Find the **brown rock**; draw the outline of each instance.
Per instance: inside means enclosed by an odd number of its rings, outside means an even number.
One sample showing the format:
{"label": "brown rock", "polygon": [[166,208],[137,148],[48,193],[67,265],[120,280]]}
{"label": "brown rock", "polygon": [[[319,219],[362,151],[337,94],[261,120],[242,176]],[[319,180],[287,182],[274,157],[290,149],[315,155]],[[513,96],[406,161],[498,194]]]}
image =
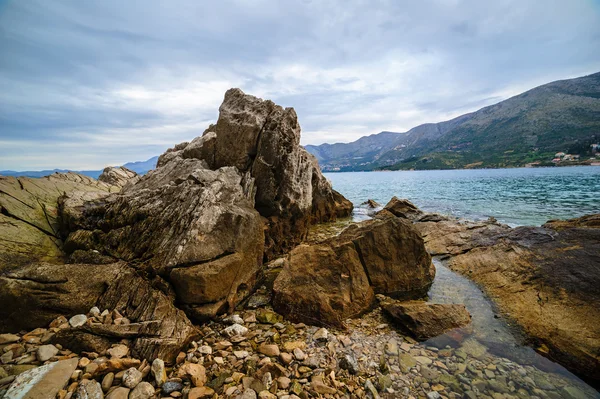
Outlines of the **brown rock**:
{"label": "brown rock", "polygon": [[379,216],[386,215],[390,214],[394,216],[411,220],[415,220],[421,217],[424,213],[408,200],[406,199],[400,199],[395,196],[385,205],[383,210],[378,214]]}
{"label": "brown rock", "polygon": [[212,397],[215,393],[213,389],[209,387],[205,386],[201,387],[196,387],[191,389],[188,394],[188,399],[200,399],[210,397]]}
{"label": "brown rock", "polygon": [[448,264],[452,269],[470,277],[483,287],[490,297],[494,298],[500,309],[510,315],[539,346],[545,345],[549,350],[545,354],[590,380],[597,382],[600,378],[600,355],[597,350],[600,346],[600,314],[597,310],[600,306],[600,236],[600,215],[590,215],[581,218],[564,221],[551,221],[541,227],[520,227],[513,229],[506,229],[504,233],[492,235],[480,233],[481,240],[472,240],[472,249],[450,258]]}
{"label": "brown rock", "polygon": [[408,332],[417,339],[423,341],[440,335],[449,330],[460,327],[470,323],[471,317],[464,305],[456,304],[436,304],[420,301],[412,301],[402,302],[379,296],[381,306],[384,310],[394,321],[399,327]]}
{"label": "brown rock", "polygon": [[123,188],[127,183],[134,184],[140,179],[137,173],[122,166],[118,167],[106,167],[98,178],[98,181],[103,182],[109,185],[118,187]]}
{"label": "brown rock", "polygon": [[273,103],[245,94],[240,89],[231,89],[226,92],[217,123],[206,130],[203,136],[189,143],[182,143],[161,156],[158,165],[163,167],[179,159],[203,159],[211,170],[233,165],[242,172],[249,172],[255,180],[256,192],[256,209],[267,219],[266,244],[265,251],[268,260],[298,244],[306,236],[310,222],[334,221],[336,217],[348,216],[352,209],[352,204],[332,189],[330,183],[322,176],[316,160],[299,145],[300,128],[295,111],[291,108],[283,108]]}
{"label": "brown rock", "polygon": [[194,386],[198,387],[202,387],[206,382],[206,373],[205,369],[202,365],[193,363],[185,363],[177,370],[177,376],[180,378],[186,378],[190,380]]}

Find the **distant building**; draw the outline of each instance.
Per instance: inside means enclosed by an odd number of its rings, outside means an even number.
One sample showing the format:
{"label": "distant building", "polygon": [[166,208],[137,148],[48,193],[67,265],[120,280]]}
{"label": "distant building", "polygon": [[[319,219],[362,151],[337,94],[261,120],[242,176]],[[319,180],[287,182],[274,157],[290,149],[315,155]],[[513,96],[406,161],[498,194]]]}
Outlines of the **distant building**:
{"label": "distant building", "polygon": [[555,154],[555,158],[561,158],[565,156],[566,154],[563,152],[559,152]]}
{"label": "distant building", "polygon": [[559,163],[561,160],[561,158],[557,158],[559,157],[555,158],[551,161],[554,163]]}
{"label": "distant building", "polygon": [[600,152],[600,144],[591,144],[591,150],[593,154],[595,154],[599,152]]}

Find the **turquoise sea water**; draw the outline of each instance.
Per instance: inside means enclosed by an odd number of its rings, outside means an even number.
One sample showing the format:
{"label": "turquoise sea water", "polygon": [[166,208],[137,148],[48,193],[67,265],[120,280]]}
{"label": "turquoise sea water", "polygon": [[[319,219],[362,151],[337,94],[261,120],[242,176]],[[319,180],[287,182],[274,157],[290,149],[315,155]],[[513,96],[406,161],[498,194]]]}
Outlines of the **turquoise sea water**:
{"label": "turquoise sea water", "polygon": [[[581,167],[492,169],[432,171],[359,172],[337,173],[329,173],[325,175],[332,183],[334,188],[349,199],[357,206],[368,199],[373,199],[383,205],[394,195],[400,198],[407,198],[423,210],[473,219],[485,219],[490,216],[510,225],[540,225],[551,219],[576,217],[592,213],[600,213],[600,166],[583,166]],[[360,208],[355,211],[360,214]]]}

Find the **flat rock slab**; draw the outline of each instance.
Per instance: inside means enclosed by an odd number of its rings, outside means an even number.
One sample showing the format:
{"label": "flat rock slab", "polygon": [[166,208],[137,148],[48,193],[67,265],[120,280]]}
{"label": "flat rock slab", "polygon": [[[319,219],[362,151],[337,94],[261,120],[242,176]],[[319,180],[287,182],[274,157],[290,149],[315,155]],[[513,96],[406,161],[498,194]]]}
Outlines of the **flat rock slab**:
{"label": "flat rock slab", "polygon": [[75,370],[78,364],[79,358],[72,358],[74,359],[65,360],[49,364],[26,371],[17,376],[5,394],[4,399],[52,399],[56,398],[57,393],[66,386],[72,374]]}

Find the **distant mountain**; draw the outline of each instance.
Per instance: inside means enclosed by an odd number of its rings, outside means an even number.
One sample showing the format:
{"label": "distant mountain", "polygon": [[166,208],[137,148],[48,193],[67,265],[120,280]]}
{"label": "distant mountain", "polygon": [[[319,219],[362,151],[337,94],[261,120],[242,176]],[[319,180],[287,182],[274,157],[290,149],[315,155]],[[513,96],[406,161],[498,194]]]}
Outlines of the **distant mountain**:
{"label": "distant mountain", "polygon": [[144,174],[151,170],[155,169],[159,157],[155,156],[145,161],[130,162],[123,165],[121,165],[139,174]]}
{"label": "distant mountain", "polygon": [[323,171],[342,171],[388,169],[444,169],[474,167],[504,167],[523,166],[529,163],[538,162],[543,165],[550,165],[555,153],[564,152],[581,155],[588,158],[591,153],[591,145],[600,142],[600,72],[592,75],[574,79],[557,81],[536,88],[496,104],[445,122],[420,125],[404,133],[385,132],[361,138],[353,143],[324,144],[317,146],[306,146],[307,150],[318,158]]}
{"label": "distant mountain", "polygon": [[[65,173],[71,171],[78,173],[97,179],[103,171],[101,170],[97,170],[79,171],[63,169],[52,169],[54,170],[32,171],[18,171],[6,170],[0,171],[0,175],[4,176],[27,177],[32,177],[36,178],[50,175],[54,173]],[[122,166],[134,171],[139,174],[144,174],[156,167],[158,156],[156,156],[144,161],[140,161],[127,163]]]}

